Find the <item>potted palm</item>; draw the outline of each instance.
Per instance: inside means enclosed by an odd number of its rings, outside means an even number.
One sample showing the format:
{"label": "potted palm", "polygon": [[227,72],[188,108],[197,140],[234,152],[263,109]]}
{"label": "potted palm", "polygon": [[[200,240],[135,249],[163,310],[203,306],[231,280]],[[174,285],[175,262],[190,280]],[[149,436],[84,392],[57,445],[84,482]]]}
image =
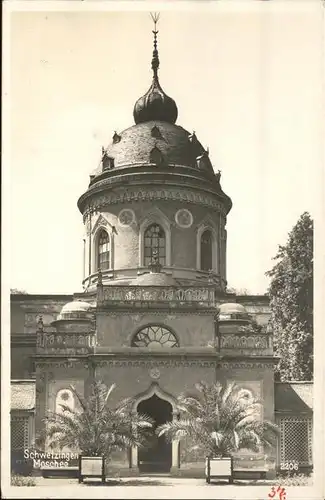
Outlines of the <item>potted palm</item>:
{"label": "potted palm", "polygon": [[110,396],[115,387],[115,383],[109,387],[97,380],[92,386],[88,395],[83,397],[74,387],[70,386],[77,403],[76,408],[72,409],[68,406],[61,404],[62,409],[59,413],[51,412],[46,416],[47,428],[47,434],[50,448],[59,449],[67,448],[71,450],[79,450],[79,482],[82,482],[85,477],[100,478],[105,482],[105,465],[111,458],[113,452],[127,450],[133,446],[140,446],[146,443],[152,424],[151,419],[145,415],[131,413],[132,399],[127,399],[119,403],[118,407],[109,406]]}
{"label": "potted palm", "polygon": [[228,479],[231,483],[233,479],[233,454],[243,448],[256,452],[266,447],[274,447],[279,430],[276,425],[266,420],[262,421],[260,417],[260,410],[261,404],[257,399],[247,397],[247,391],[243,391],[235,382],[224,385],[218,383],[210,385],[204,382],[195,385],[196,394],[178,396],[178,409],[182,418],[160,425],[156,431],[159,436],[165,435],[168,440],[176,440],[189,439],[196,444],[190,448],[201,451],[206,457],[206,480],[209,484],[211,479]]}

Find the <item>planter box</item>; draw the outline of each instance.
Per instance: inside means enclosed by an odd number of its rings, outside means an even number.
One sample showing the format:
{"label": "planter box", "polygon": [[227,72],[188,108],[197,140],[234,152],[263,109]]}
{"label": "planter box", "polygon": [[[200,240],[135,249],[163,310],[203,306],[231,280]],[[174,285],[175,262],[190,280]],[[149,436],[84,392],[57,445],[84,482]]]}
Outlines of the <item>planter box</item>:
{"label": "planter box", "polygon": [[207,457],[206,460],[205,474],[206,476],[206,482],[210,483],[211,479],[228,479],[229,483],[233,483],[233,461],[232,457],[212,457],[214,458]]}
{"label": "planter box", "polygon": [[105,483],[105,458],[102,456],[91,456],[79,455],[79,483],[83,482],[84,478],[100,478]]}

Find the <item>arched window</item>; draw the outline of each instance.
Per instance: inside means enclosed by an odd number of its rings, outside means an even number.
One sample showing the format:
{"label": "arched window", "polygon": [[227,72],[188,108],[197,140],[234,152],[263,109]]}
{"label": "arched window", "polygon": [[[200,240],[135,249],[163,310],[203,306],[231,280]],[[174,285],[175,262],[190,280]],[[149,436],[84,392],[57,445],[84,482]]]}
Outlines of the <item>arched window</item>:
{"label": "arched window", "polygon": [[150,325],[140,330],[134,337],[132,343],[132,347],[147,347],[151,348],[174,347],[179,347],[178,341],[175,336],[171,331],[164,327],[159,325]]}
{"label": "arched window", "polygon": [[201,270],[208,271],[212,270],[212,235],[210,230],[205,230],[201,236]]}
{"label": "arched window", "polygon": [[144,265],[148,266],[155,260],[159,262],[163,266],[165,265],[166,257],[166,242],[165,233],[163,229],[157,224],[151,224],[146,230],[144,234]]}
{"label": "arched window", "polygon": [[108,233],[104,230],[101,230],[98,236],[98,242],[97,267],[101,269],[102,270],[109,269],[110,267],[110,241]]}

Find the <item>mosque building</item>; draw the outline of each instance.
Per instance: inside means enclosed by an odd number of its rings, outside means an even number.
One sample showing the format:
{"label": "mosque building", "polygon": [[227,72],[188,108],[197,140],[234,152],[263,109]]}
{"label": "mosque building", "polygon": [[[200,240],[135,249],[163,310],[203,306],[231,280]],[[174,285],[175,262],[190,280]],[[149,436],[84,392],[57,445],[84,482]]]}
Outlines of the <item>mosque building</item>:
{"label": "mosque building", "polygon": [[[88,187],[77,202],[85,227],[83,291],[72,295],[38,295],[16,294],[11,296],[11,443],[13,460],[17,459],[25,448],[31,446],[42,425],[46,410],[56,410],[63,400],[74,406],[70,383],[85,394],[94,379],[102,379],[108,386],[116,382],[115,401],[130,397],[134,398],[133,410],[148,413],[158,424],[178,417],[176,399],[179,394],[192,389],[197,382],[237,381],[248,394],[263,400],[262,418],[279,422],[281,433],[277,449],[270,455],[239,453],[235,460],[235,468],[264,468],[271,477],[284,461],[298,461],[301,467],[311,468],[312,464],[312,383],[278,383],[274,378],[275,358],[269,324],[270,310],[267,296],[238,296],[227,292],[227,217],[232,207],[232,201],[222,188],[221,176],[196,134],[177,124],[178,109],[175,101],[165,93],[158,78],[159,60],[155,28],[152,64],[153,79],[148,91],[136,101],[133,111],[134,124],[123,131],[114,133],[109,145],[103,149],[99,168],[91,173]],[[109,466],[122,475],[158,472],[179,475],[204,474],[203,459],[190,453],[184,445],[174,442],[168,445],[161,439],[149,449],[132,448],[128,454],[118,454]],[[252,320],[261,327],[253,328]]]}

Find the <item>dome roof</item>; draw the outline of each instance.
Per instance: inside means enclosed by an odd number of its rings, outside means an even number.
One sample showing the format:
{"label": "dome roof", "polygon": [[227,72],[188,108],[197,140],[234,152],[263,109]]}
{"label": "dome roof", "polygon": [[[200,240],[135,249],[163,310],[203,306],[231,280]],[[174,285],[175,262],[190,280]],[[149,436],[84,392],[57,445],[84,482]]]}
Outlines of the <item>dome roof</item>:
{"label": "dome roof", "polygon": [[79,312],[83,311],[87,312],[91,307],[91,304],[87,302],[79,300],[75,300],[77,301],[73,301],[66,304],[62,307],[61,313],[66,312]]}
{"label": "dome roof", "polygon": [[144,96],[140,97],[135,104],[133,113],[134,119],[136,124],[152,120],[159,120],[171,123],[175,123],[178,115],[178,110],[175,101],[166,94],[162,89],[159,82],[158,77],[153,79],[152,84]]}
{"label": "dome roof", "polygon": [[221,312],[225,314],[236,313],[242,313],[247,314],[247,312],[244,306],[238,303],[222,303],[219,308],[221,314]]}
{"label": "dome roof", "polygon": [[[153,156],[155,152],[161,156],[161,162],[162,166],[173,165],[178,165],[187,166],[213,174],[213,168],[210,160],[205,150],[194,134],[191,134],[180,126],[159,120],[152,120],[132,126],[120,133],[118,142],[113,140],[106,150],[106,154],[114,159],[114,169],[130,165],[136,165],[141,166],[152,163],[157,163],[157,159]],[[206,155],[204,162],[198,162],[198,157]]]}
{"label": "dome roof", "polygon": [[[114,132],[111,143],[106,147],[102,147],[101,158],[97,167],[92,171],[87,191],[78,199],[78,208],[83,214],[94,194],[98,198],[99,192],[123,188],[127,196],[129,186],[145,186],[144,190],[147,194],[150,186],[165,185],[168,191],[169,185],[181,185],[183,189],[193,187],[209,193],[209,199],[214,198],[219,200],[228,213],[232,205],[231,199],[223,192],[220,182],[221,171],[214,172],[208,150],[204,148],[195,135],[175,124],[178,112],[175,101],[164,93],[159,81],[158,76],[159,62],[156,35],[157,37],[156,25],[158,17],[154,16],[155,29],[154,34],[154,48],[152,62],[153,80],[148,92],[135,102],[134,115],[135,124],[121,132]],[[96,206],[103,203],[96,200]],[[162,198],[166,194],[162,189]],[[195,192],[194,197],[198,200]]]}
{"label": "dome roof", "polygon": [[244,306],[240,304],[236,303],[224,303],[219,306],[219,318],[220,320],[229,319],[241,319],[239,318],[247,319],[248,315],[248,314]]}
{"label": "dome roof", "polygon": [[142,275],[136,278],[132,283],[132,285],[141,286],[178,286],[177,282],[173,277],[161,272],[154,273],[150,272]]}
{"label": "dome roof", "polygon": [[70,319],[89,319],[89,313],[91,313],[92,305],[87,302],[78,300],[67,303],[63,306],[59,315],[57,319],[59,320]]}
{"label": "dome roof", "polygon": [[119,134],[115,132],[110,145],[102,150],[102,159],[101,166],[93,172],[95,176],[103,171],[129,166],[141,166],[153,164],[161,167],[178,165],[192,167],[209,173],[214,174],[213,168],[207,152],[197,139],[195,133],[191,134],[180,126],[175,125],[178,113],[175,101],[164,93],[158,78],[159,61],[156,36],[159,31],[154,31],[154,48],[152,61],[153,79],[152,83],[146,94],[139,98],[135,104],[133,114],[136,125],[125,130]]}

